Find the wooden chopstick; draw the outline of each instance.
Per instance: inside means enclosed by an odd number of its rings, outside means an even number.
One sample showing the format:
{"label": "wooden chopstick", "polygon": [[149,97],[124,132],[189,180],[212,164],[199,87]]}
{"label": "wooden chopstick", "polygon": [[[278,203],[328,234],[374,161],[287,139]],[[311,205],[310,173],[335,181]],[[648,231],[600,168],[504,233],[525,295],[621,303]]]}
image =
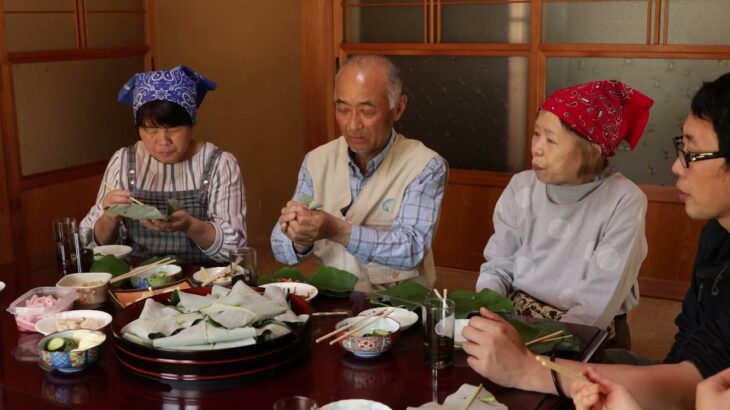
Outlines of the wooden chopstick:
{"label": "wooden chopstick", "polygon": [[336,329],[333,331],[315,340],[315,343],[318,343],[328,338],[346,330],[347,329],[362,323],[367,320],[374,317],[380,317],[384,312],[391,311],[387,314],[393,313],[394,309],[390,308],[381,311],[373,315],[365,316],[360,320],[354,321],[346,325]]}
{"label": "wooden chopstick", "polygon": [[[129,199],[132,202],[139,205],[146,205],[130,195]],[[105,183],[106,187],[110,190],[112,190],[119,189],[113,186],[108,183]]]}
{"label": "wooden chopstick", "polygon": [[547,339],[553,338],[560,335],[564,332],[563,330],[559,330],[550,334],[536,338],[532,340],[525,343],[525,346],[529,346],[533,344],[539,343],[546,340]]}
{"label": "wooden chopstick", "polygon": [[466,405],[463,410],[468,410],[468,409],[477,397],[481,390],[483,386],[480,384],[475,392],[472,396],[471,398]]}
{"label": "wooden chopstick", "polygon": [[168,264],[176,259],[168,257],[159,261],[149,264],[138,267],[122,275],[115,277],[110,280],[110,283],[115,283],[129,278],[140,274],[154,268]]}
{"label": "wooden chopstick", "polygon": [[230,266],[213,276],[209,276],[205,281],[201,283],[201,287],[207,286],[207,285],[221,277],[225,276],[225,275],[233,272]]}
{"label": "wooden chopstick", "polygon": [[[389,315],[394,312],[394,308],[388,308],[388,309],[379,314],[368,316],[369,320],[368,320],[360,326],[343,334],[329,342],[330,345],[332,345],[339,341],[348,337],[360,330],[368,326]],[[360,320],[358,323],[362,323]]]}
{"label": "wooden chopstick", "polygon": [[549,360],[543,357],[535,356],[536,359],[540,365],[547,368],[555,371],[559,373],[576,381],[591,383],[588,379],[581,374],[575,372],[565,367],[561,366],[556,363]]}
{"label": "wooden chopstick", "polygon": [[562,335],[564,336],[560,336],[552,338],[542,340],[537,343],[543,343],[552,342],[565,339],[571,338],[574,336],[570,335]]}

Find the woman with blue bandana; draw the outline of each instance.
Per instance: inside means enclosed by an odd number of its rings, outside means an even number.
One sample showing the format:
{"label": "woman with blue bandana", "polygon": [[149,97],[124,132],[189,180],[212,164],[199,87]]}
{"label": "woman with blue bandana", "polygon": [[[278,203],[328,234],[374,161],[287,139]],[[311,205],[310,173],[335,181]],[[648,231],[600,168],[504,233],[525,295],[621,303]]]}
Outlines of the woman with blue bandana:
{"label": "woman with blue bandana", "polygon": [[[227,260],[231,252],[246,244],[245,221],[245,194],[238,164],[233,154],[221,150],[213,144],[193,139],[193,128],[196,118],[196,112],[207,92],[216,88],[216,84],[186,66],[179,66],[169,70],[154,71],[135,74],[119,92],[118,101],[131,106],[140,141],[115,153],[107,166],[96,202],[80,225],[94,230],[94,241],[98,244],[127,244],[133,247],[132,256],[143,258],[159,255],[175,255],[188,262],[200,264]],[[178,200],[181,208],[163,219],[136,220],[103,211],[110,206],[131,204],[133,199],[158,208],[165,214],[170,200]]]}

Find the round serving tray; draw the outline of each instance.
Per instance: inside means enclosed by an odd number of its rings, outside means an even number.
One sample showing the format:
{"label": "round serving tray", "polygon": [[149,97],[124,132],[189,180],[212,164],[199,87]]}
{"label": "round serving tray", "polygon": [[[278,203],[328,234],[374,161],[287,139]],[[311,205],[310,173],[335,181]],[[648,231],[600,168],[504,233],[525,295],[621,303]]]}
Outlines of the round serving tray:
{"label": "round serving tray", "polygon": [[[278,338],[254,345],[207,351],[177,351],[147,347],[127,340],[121,337],[121,330],[125,325],[139,317],[146,301],[142,300],[131,304],[115,315],[111,325],[117,356],[121,364],[136,373],[149,377],[181,381],[192,381],[215,380],[253,375],[272,370],[285,365],[308,353],[310,321],[303,328]],[[293,294],[290,298],[293,311],[298,314],[311,314],[311,308],[305,300]],[[166,304],[170,303],[172,292],[152,296],[155,301]],[[211,287],[186,289],[182,291],[201,295],[210,294]]]}

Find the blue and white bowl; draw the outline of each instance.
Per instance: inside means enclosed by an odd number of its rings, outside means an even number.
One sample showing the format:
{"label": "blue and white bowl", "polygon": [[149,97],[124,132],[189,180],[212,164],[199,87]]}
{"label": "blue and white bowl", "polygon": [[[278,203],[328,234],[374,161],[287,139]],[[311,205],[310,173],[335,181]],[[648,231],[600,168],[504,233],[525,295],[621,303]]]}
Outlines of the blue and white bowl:
{"label": "blue and white bowl", "polygon": [[[49,371],[54,369],[66,373],[80,372],[99,359],[101,352],[101,348],[107,336],[102,332],[94,330],[78,329],[80,330],[69,330],[51,334],[41,339],[38,344],[38,349],[40,353],[40,363],[41,367]],[[54,338],[75,339],[78,343],[82,338],[91,336],[96,338],[99,342],[86,348],[75,349],[68,352],[60,351],[47,351],[47,343]]]}

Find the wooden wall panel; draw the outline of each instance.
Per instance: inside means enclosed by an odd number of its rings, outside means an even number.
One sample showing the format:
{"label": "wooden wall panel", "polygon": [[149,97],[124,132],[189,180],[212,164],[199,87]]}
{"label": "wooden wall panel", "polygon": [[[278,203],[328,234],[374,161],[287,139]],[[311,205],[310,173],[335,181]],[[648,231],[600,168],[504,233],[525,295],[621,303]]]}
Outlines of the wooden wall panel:
{"label": "wooden wall panel", "polygon": [[101,181],[102,173],[81,178],[66,181],[52,185],[47,185],[26,190],[22,192],[21,197],[26,249],[29,257],[45,257],[54,252],[54,247],[51,228],[51,221],[55,218],[67,216],[75,217],[80,222],[94,203]]}
{"label": "wooden wall panel", "polygon": [[10,217],[9,198],[7,188],[7,174],[4,157],[3,147],[0,144],[0,265],[12,262],[14,259],[14,248],[12,238],[11,222]]}
{"label": "wooden wall panel", "polygon": [[332,0],[321,1],[301,1],[302,37],[302,69],[304,110],[304,148],[308,151],[326,142],[335,138],[334,117],[334,106],[333,102],[335,66],[333,37],[335,32],[333,28],[333,7]]}
{"label": "wooden wall panel", "polygon": [[[489,237],[493,234],[492,215],[499,196],[510,177],[479,177],[479,173],[468,171],[452,170],[442,205],[441,218],[433,246],[435,261],[438,266],[473,271],[475,284],[479,267],[483,261],[483,250]],[[684,211],[684,205],[671,197],[672,188],[652,187],[642,187],[649,198],[646,221],[646,234],[649,250],[639,275],[641,295],[681,300],[688,287],[699,234],[705,221],[696,221],[689,218]]]}

